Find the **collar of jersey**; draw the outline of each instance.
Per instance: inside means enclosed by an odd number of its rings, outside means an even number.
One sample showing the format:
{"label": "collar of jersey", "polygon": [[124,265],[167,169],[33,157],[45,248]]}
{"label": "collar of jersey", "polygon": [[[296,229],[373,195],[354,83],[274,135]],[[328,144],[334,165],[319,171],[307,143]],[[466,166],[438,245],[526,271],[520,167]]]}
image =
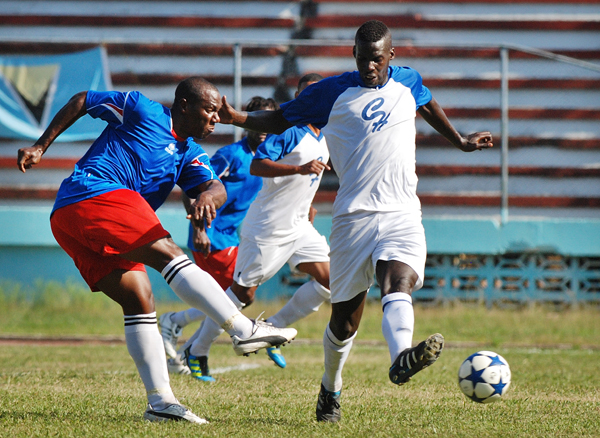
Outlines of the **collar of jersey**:
{"label": "collar of jersey", "polygon": [[181,137],[177,135],[173,128],[173,121],[174,120],[170,119],[171,128],[171,132],[173,136],[177,141],[182,142],[186,141],[186,139]]}

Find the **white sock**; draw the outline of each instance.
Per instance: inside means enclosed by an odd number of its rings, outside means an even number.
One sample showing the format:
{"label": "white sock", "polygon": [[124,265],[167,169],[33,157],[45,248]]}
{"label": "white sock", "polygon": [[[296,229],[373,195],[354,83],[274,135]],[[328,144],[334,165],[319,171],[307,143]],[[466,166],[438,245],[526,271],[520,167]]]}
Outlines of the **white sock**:
{"label": "white sock", "polygon": [[315,280],[312,280],[299,287],[292,297],[282,308],[279,312],[266,320],[274,326],[280,328],[286,327],[299,320],[318,310],[322,303],[330,300],[331,292]]}
{"label": "white sock", "polygon": [[[190,353],[195,356],[208,356],[212,345],[224,330],[216,324],[212,319],[206,318],[200,327],[197,332],[198,334],[194,341],[191,343]],[[235,295],[229,287],[225,293],[239,309],[240,311],[245,305]],[[251,335],[250,333],[243,337],[247,337]]]}
{"label": "white sock", "polygon": [[412,302],[412,298],[409,294],[401,292],[395,292],[382,297],[382,304],[383,308],[382,329],[383,335],[387,342],[392,363],[402,351],[412,346],[412,342],[414,327],[414,312]]}
{"label": "white sock", "polygon": [[190,261],[187,255],[181,255],[172,260],[161,273],[176,295],[189,305],[202,311],[232,336],[248,337],[252,334],[253,323],[238,310],[234,304],[226,295],[214,278]]}
{"label": "white sock", "polygon": [[199,321],[203,320],[206,316],[203,312],[195,308],[190,308],[183,311],[176,312],[171,315],[171,320],[176,324],[182,328],[193,322]]}
{"label": "white sock", "polygon": [[156,409],[162,409],[169,404],[179,404],[171,389],[170,385],[165,352],[162,343],[162,339],[157,324],[156,311],[150,314],[128,315],[124,316],[126,344],[129,352],[135,363],[146,390],[149,404]]}
{"label": "white sock", "polygon": [[343,341],[338,340],[331,331],[328,325],[325,331],[323,339],[324,351],[324,359],[325,371],[322,379],[322,383],[326,390],[336,392],[342,390],[342,378],[341,376],[343,367],[349,355],[356,333],[348,339]]}

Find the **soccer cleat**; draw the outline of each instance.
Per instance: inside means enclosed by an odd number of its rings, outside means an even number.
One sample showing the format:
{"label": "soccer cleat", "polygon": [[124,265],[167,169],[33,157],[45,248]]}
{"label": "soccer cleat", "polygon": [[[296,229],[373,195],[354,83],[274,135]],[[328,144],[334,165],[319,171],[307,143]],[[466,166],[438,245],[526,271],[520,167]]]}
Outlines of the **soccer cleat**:
{"label": "soccer cleat", "polygon": [[389,370],[389,377],[393,384],[402,385],[408,382],[413,375],[434,363],[439,357],[444,345],[444,337],[438,333],[430,336],[415,347],[406,349],[400,353]]}
{"label": "soccer cleat", "polygon": [[195,356],[190,353],[190,347],[186,348],[184,352],[184,359],[191,373],[192,377],[205,382],[214,382],[215,380],[210,374],[207,360],[208,360],[207,356]]}
{"label": "soccer cleat", "polygon": [[185,406],[176,404],[171,404],[160,410],[151,408],[153,407],[149,403],[144,415],[144,419],[153,422],[176,421],[186,421],[198,424],[207,424],[208,421],[195,415],[188,409]]}
{"label": "soccer cleat", "polygon": [[183,328],[178,325],[171,320],[171,316],[175,312],[168,312],[161,315],[159,319],[160,328],[160,332],[162,337],[165,350],[167,356],[171,358],[177,358],[177,343],[179,339],[182,334]]}
{"label": "soccer cleat", "polygon": [[176,358],[167,358],[167,364],[168,370],[170,374],[176,374],[187,375],[192,374],[183,356],[183,352],[178,352]]}
{"label": "soccer cleat", "polygon": [[239,356],[244,355],[246,356],[263,348],[279,346],[294,339],[297,334],[297,330],[290,328],[275,328],[272,324],[262,321],[254,321],[253,334],[249,337],[244,339],[240,338],[236,335],[231,336],[235,353]]}
{"label": "soccer cleat", "polygon": [[268,356],[277,366],[281,368],[285,368],[286,366],[286,361],[283,355],[282,355],[280,347],[267,347],[266,350]]}
{"label": "soccer cleat", "polygon": [[318,398],[316,412],[316,417],[317,421],[335,423],[341,420],[341,413],[339,399],[340,399],[341,391],[334,392],[326,390],[322,383]]}

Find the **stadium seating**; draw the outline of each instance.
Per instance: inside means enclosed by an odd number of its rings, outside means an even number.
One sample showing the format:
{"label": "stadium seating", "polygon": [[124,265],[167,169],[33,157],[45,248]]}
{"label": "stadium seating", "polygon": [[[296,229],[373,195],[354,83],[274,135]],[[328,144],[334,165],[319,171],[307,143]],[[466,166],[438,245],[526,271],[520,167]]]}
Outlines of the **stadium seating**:
{"label": "stadium seating", "polygon": [[[396,48],[395,64],[415,67],[460,132],[491,130],[495,136],[495,150],[465,155],[454,150],[422,120],[418,120],[417,157],[420,195],[425,213],[464,214],[497,214],[500,203],[500,79],[499,44],[510,45],[509,58],[510,93],[509,186],[511,214],[599,217],[600,198],[600,73],[517,50],[513,46],[528,46],[600,64],[600,1],[582,0],[565,4],[556,0],[538,0],[521,4],[504,0],[422,1],[325,0],[290,2],[239,0],[228,2],[54,2],[0,1],[0,54],[30,54],[74,52],[102,44],[106,49],[114,89],[138,89],[151,98],[170,105],[175,84],[188,75],[201,74],[216,84],[228,97],[233,95],[233,43],[243,44],[243,102],[257,94],[275,96],[280,100],[290,99],[299,75],[313,70],[329,76],[354,68],[350,45],[356,28],[368,18],[381,18],[392,30]],[[59,182],[85,148],[85,144],[56,144],[44,160],[43,172],[18,178],[14,165],[15,151],[26,142],[0,140],[0,200],[52,199]],[[233,129],[223,126],[205,142],[208,152],[233,140]],[[334,174],[328,174],[316,199],[325,205],[333,200],[337,182]],[[307,46],[284,44],[299,40],[318,42]]]}

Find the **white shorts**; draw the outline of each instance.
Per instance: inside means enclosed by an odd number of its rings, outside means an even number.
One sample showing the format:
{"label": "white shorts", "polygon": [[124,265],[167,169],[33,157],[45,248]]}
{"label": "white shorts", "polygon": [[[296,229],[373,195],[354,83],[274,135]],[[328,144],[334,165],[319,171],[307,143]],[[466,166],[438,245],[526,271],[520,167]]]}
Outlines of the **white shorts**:
{"label": "white shorts", "polygon": [[298,239],[284,244],[261,244],[246,238],[242,238],[239,247],[233,280],[238,284],[245,287],[253,287],[264,283],[274,276],[288,261],[292,268],[302,263],[315,262],[329,262],[329,247],[325,238],[311,225]]}
{"label": "white shorts", "polygon": [[420,212],[363,212],[334,217],[330,237],[331,247],[330,282],[332,303],[348,301],[372,286],[377,260],[387,261],[394,260],[405,263],[417,273],[418,279],[413,291],[422,288],[426,258],[426,245],[424,229],[422,225]]}

